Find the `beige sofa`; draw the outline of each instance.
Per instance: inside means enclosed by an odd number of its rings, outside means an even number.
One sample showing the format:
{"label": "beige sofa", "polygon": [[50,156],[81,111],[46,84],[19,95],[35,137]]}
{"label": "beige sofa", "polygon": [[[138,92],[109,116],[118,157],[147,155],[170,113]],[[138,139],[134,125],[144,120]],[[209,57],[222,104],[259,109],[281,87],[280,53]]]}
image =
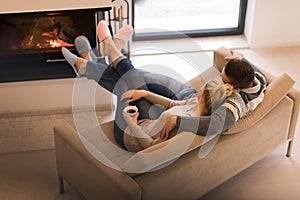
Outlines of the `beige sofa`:
{"label": "beige sofa", "polygon": [[[83,195],[87,199],[173,199],[197,199],[203,195],[259,160],[281,145],[288,144],[287,156],[291,156],[291,149],[299,113],[300,93],[293,88],[294,81],[288,75],[284,74],[279,77],[275,78],[263,70],[266,75],[269,84],[265,93],[265,98],[262,104],[249,116],[240,120],[230,129],[217,138],[207,138],[184,132],[165,142],[129,156],[125,156],[116,150],[116,146],[112,147],[112,151],[101,152],[81,135],[68,124],[61,124],[54,127],[57,165],[60,187],[60,193],[64,192],[63,180],[65,180]],[[100,143],[100,149],[109,144],[115,143],[112,130],[113,121],[99,126],[105,135],[94,143]],[[225,47],[214,51],[214,65],[220,70],[226,63],[224,57],[230,53]],[[88,139],[97,131],[99,127],[95,126],[84,132]],[[189,82],[194,86],[199,86],[204,80],[199,76]],[[112,153],[116,160],[111,160],[111,155],[106,155]]]}

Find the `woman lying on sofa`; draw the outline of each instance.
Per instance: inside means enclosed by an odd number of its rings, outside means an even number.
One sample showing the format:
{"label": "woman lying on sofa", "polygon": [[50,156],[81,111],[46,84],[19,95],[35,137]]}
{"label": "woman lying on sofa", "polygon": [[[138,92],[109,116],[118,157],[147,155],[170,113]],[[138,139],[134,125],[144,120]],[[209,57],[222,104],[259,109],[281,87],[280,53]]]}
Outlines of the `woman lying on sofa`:
{"label": "woman lying on sofa", "polygon": [[[120,50],[125,42],[131,37],[132,31],[132,27],[125,27],[114,37],[114,41],[118,50],[112,52],[110,47],[114,46],[112,40],[105,23],[101,22],[98,26],[99,39],[101,42],[102,54],[111,54],[113,62],[110,67],[80,58],[72,54],[63,48],[62,50],[65,57],[75,70],[76,73],[85,74],[89,78],[96,80],[101,86],[116,94],[119,98],[126,91],[130,89],[142,89],[166,96],[174,100],[179,100],[186,99],[192,96],[197,96],[197,91],[192,87],[167,77],[161,75],[144,72],[140,70],[129,70],[124,67],[111,67],[125,63],[131,63],[123,57]],[[225,68],[222,73],[223,82],[239,83],[235,87],[242,88],[250,87],[253,90],[252,97],[247,103],[236,90],[232,98],[226,101],[227,106],[222,106],[209,116],[194,117],[174,116],[167,121],[162,131],[161,138],[168,138],[168,135],[175,126],[172,124],[175,117],[175,124],[179,130],[187,130],[201,135],[214,134],[220,133],[233,125],[236,120],[249,112],[262,100],[263,92],[266,83],[262,75],[256,72],[255,75],[251,64],[244,59],[240,59],[240,55],[234,54]],[[141,99],[134,102],[138,107],[140,111],[139,120],[152,118],[153,119],[157,118],[163,110],[159,107],[152,106],[154,105],[147,100]],[[91,54],[91,49],[87,40],[81,38],[74,42],[78,52],[84,57],[93,60],[92,56],[86,55],[86,53]],[[123,133],[127,125],[122,117],[122,120],[116,119],[117,124],[115,133]],[[119,101],[117,109],[117,113],[122,113],[124,108],[127,104],[123,101]],[[115,134],[117,142],[124,148],[123,138],[123,134]],[[249,103],[254,99],[258,99],[257,104]],[[120,74],[127,72],[120,80]],[[155,111],[150,115],[148,110]],[[249,96],[247,92],[241,91],[247,94],[243,96]],[[249,110],[248,104],[253,106]],[[237,71],[239,76],[234,76]],[[240,113],[236,117],[234,113]],[[186,124],[192,124],[192,126],[186,126]],[[244,77],[240,75],[244,73]],[[156,80],[157,84],[153,84]],[[183,123],[178,123],[179,120]],[[117,115],[122,116],[122,114]]]}
{"label": "woman lying on sofa", "polygon": [[125,129],[124,140],[125,147],[130,151],[137,152],[141,150],[166,140],[172,137],[176,134],[176,129],[171,134],[164,138],[160,137],[161,131],[167,119],[173,116],[191,117],[200,116],[208,116],[225,102],[226,97],[230,96],[233,90],[233,86],[229,84],[224,84],[220,77],[217,77],[209,80],[200,90],[197,97],[187,99],[182,101],[174,100],[143,90],[130,90],[126,92],[121,96],[121,100],[130,99],[126,102],[133,102],[143,98],[154,104],[162,105],[165,111],[161,113],[158,119],[153,120],[149,119],[137,120],[139,113],[137,113],[132,116],[123,112],[123,116],[128,125],[129,126]]}

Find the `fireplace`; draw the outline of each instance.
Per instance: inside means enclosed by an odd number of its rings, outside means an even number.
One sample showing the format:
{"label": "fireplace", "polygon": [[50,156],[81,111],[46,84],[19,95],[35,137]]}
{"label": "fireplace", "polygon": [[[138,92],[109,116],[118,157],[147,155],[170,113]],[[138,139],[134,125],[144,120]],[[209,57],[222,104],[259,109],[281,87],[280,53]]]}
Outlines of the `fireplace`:
{"label": "fireplace", "polygon": [[103,19],[104,14],[102,10],[96,9],[82,9],[78,10],[74,10],[33,12],[0,14],[0,69],[0,82],[8,82],[64,78],[76,77],[72,69],[64,59],[61,53],[61,47],[65,46],[75,53],[74,38],[79,35],[85,35],[90,40],[92,48],[97,46],[96,26],[99,19]]}

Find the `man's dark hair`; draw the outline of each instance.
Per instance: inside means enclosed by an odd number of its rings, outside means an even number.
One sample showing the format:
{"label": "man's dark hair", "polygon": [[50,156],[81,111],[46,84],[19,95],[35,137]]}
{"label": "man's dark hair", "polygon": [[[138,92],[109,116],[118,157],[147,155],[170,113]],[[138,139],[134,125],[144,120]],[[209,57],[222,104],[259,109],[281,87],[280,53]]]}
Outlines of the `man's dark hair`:
{"label": "man's dark hair", "polygon": [[226,75],[230,80],[230,84],[231,84],[236,88],[241,88],[239,89],[247,88],[251,86],[253,82],[255,77],[255,73],[254,68],[253,68],[251,63],[245,59],[244,58],[242,59],[234,59],[229,61],[226,65],[224,70]]}

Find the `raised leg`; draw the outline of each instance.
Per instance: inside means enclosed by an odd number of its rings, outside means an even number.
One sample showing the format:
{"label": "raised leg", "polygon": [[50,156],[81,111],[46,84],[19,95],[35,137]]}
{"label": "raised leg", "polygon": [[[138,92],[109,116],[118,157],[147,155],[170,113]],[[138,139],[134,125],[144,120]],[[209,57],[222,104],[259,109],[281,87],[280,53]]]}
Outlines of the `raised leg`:
{"label": "raised leg", "polygon": [[59,190],[59,191],[61,194],[64,193],[64,182],[63,178],[59,175],[58,176]]}

